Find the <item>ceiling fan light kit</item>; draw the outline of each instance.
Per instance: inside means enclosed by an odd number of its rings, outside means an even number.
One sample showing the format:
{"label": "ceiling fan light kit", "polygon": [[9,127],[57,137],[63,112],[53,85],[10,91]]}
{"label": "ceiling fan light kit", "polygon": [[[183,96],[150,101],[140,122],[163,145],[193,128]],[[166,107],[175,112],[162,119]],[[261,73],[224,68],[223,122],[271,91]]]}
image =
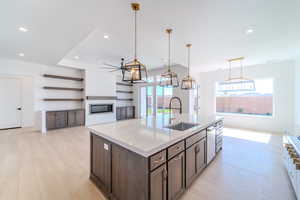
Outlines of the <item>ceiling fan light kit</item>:
{"label": "ceiling fan light kit", "polygon": [[124,64],[124,65],[121,66],[122,72],[122,80],[128,82],[135,84],[133,83],[143,83],[147,82],[147,70],[145,65],[140,62],[137,58],[137,11],[141,10],[140,9],[140,5],[137,3],[132,3],[131,6],[134,12],[135,22],[134,28],[135,38],[134,45],[135,43],[134,50],[134,60]]}
{"label": "ceiling fan light kit", "polygon": [[170,52],[170,36],[172,32],[172,29],[167,29],[166,31],[168,35],[168,70],[165,72],[161,74],[160,81],[159,85],[162,87],[178,87],[179,85],[178,77],[177,73],[171,71]]}
{"label": "ceiling fan light kit", "polygon": [[188,49],[188,75],[182,79],[181,85],[181,89],[185,90],[189,90],[197,88],[196,87],[196,82],[190,75],[190,49],[192,45],[191,44],[187,44],[186,46]]}

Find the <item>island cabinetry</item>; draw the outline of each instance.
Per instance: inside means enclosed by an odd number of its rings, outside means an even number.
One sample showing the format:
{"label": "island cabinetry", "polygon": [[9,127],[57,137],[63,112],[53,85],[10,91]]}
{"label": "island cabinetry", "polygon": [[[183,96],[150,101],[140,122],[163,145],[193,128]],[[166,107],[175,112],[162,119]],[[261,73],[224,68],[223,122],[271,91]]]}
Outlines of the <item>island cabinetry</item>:
{"label": "island cabinetry", "polygon": [[90,177],[102,191],[108,194],[111,192],[111,143],[107,141],[102,138],[92,134],[91,137],[91,173]]}
{"label": "island cabinetry", "polygon": [[152,172],[150,174],[150,199],[153,200],[167,200],[167,180],[168,174],[166,164],[163,165]]}
{"label": "island cabinetry", "polygon": [[177,156],[176,156],[169,161],[168,162],[168,200],[175,200],[179,198],[183,193],[185,190],[185,155],[183,151],[182,153]]}
{"label": "island cabinetry", "polygon": [[186,150],[186,187],[189,187],[192,183],[197,177],[204,169],[206,166],[206,138],[203,138],[198,142],[193,145]]}
{"label": "island cabinetry", "polygon": [[148,159],[117,145],[113,144],[112,149],[112,183],[111,200],[148,200],[149,193],[148,186],[148,182],[149,178]]}

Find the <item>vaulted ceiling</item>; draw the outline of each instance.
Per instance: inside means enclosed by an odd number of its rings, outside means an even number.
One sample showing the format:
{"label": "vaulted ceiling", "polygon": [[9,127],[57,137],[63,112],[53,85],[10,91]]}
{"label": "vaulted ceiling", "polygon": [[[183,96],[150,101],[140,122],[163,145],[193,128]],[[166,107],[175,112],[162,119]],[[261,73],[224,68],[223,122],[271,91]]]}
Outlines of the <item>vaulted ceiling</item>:
{"label": "vaulted ceiling", "polygon": [[[245,56],[247,64],[261,63],[293,58],[300,54],[300,28],[299,24],[300,14],[300,1],[296,0],[220,0],[162,0],[158,1],[140,0],[141,10],[138,15],[138,53],[140,60],[150,68],[154,68],[163,66],[167,57],[167,36],[165,32],[165,28],[173,28],[172,41],[172,53],[171,59],[174,64],[186,65],[186,43],[192,43],[191,65],[194,70],[201,71],[207,71],[225,67],[227,58]],[[103,62],[118,64],[122,57],[133,58],[133,13],[130,7],[132,1],[122,0],[90,0],[86,1],[78,0],[26,0],[22,1],[14,0],[1,1],[0,12],[0,58],[18,59],[52,65],[60,64],[81,67],[91,65],[102,66]],[[17,29],[25,26],[29,32],[22,32]],[[110,36],[105,40],[104,35]],[[251,29],[253,33],[246,33]],[[18,56],[22,52],[24,57]]]}

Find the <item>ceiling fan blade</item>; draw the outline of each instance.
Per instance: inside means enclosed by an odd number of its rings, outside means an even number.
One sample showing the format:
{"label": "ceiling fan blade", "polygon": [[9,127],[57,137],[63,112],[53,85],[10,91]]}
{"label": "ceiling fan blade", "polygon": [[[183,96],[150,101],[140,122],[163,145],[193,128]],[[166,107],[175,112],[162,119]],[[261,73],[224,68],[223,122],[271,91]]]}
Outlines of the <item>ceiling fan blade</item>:
{"label": "ceiling fan blade", "polygon": [[122,69],[117,69],[113,70],[109,71],[109,72],[113,72],[121,70]]}
{"label": "ceiling fan blade", "polygon": [[102,64],[107,66],[114,67],[120,67],[118,66],[113,65],[105,63],[104,63]]}
{"label": "ceiling fan blade", "polygon": [[116,69],[121,67],[102,67],[100,68],[107,69]]}

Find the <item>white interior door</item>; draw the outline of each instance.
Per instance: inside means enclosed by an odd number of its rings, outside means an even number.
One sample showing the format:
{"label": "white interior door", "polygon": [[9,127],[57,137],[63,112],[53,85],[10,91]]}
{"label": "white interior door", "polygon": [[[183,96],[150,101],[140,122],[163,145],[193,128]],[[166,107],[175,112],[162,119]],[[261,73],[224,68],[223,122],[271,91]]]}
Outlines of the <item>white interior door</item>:
{"label": "white interior door", "polygon": [[16,78],[0,78],[0,129],[12,128],[21,127],[21,80]]}

